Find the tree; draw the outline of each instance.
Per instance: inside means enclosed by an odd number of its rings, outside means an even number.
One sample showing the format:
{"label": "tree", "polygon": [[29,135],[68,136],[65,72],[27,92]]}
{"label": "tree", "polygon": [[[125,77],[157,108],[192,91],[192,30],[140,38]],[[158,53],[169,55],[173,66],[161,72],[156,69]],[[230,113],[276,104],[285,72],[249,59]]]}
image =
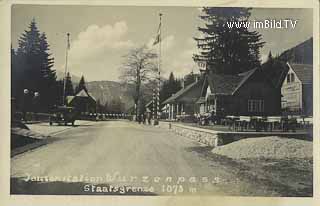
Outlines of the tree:
{"label": "tree", "polygon": [[175,78],[173,72],[171,72],[169,76],[168,80],[164,81],[164,82],[160,91],[160,101],[161,103],[170,97],[175,93],[181,89],[182,87],[180,81]]}
{"label": "tree", "polygon": [[105,112],[109,112],[110,108],[109,110],[109,105],[108,101],[106,101],[103,107]]}
{"label": "tree", "polygon": [[87,90],[85,80],[83,75],[82,75],[78,85],[75,90],[75,93],[77,93],[81,91],[83,88],[87,93]]}
{"label": "tree", "polygon": [[112,113],[119,113],[124,112],[124,103],[123,103],[121,98],[119,97],[115,97],[117,98],[113,98],[108,105],[108,111]]}
{"label": "tree", "polygon": [[185,76],[184,77],[183,82],[184,80],[184,87],[185,87],[193,83],[197,80],[198,75],[193,73],[194,72],[191,72]]}
{"label": "tree", "polygon": [[74,94],[74,90],[73,85],[69,71],[66,76],[65,92],[65,96],[73,96]]}
{"label": "tree", "polygon": [[271,52],[270,50],[267,58],[267,60],[263,63],[263,67],[268,67],[272,68],[275,60],[277,59],[273,57]]}
{"label": "tree", "polygon": [[62,105],[63,101],[63,97],[64,81],[62,80],[58,80],[56,83],[56,90],[55,94],[57,94],[56,99],[55,105]]}
{"label": "tree", "polygon": [[136,107],[136,111],[137,120],[140,116],[140,108],[139,110],[140,103],[140,99],[142,95],[141,91],[142,85],[147,83],[156,77],[155,76],[157,69],[155,62],[156,57],[157,59],[157,54],[152,52],[144,46],[136,48],[130,50],[128,54],[124,56],[124,61],[121,67],[121,74],[120,79],[127,84],[131,84],[135,86],[132,92],[131,90],[131,96],[132,94]]}
{"label": "tree", "polygon": [[38,90],[41,92],[42,102],[46,105],[53,105],[54,102],[58,102],[59,98],[57,93],[55,93],[57,85],[56,78],[57,78],[56,73],[56,71],[51,69],[53,67],[54,63],[54,58],[52,58],[50,53],[49,52],[49,45],[45,33],[40,34],[40,41],[39,50],[40,48],[39,56],[39,60],[41,63],[41,87],[43,88]]}
{"label": "tree", "polygon": [[267,61],[272,61],[273,59],[273,57],[271,51],[269,51],[268,57]]}
{"label": "tree", "polygon": [[[18,96],[19,84],[18,85],[20,78],[21,78],[17,69],[16,55],[15,51],[12,47],[12,44],[11,47],[11,95],[16,98]],[[22,88],[21,89],[22,91]]]}
{"label": "tree", "polygon": [[41,34],[36,25],[35,19],[33,19],[30,24],[28,30],[25,30],[21,36],[18,41],[18,48],[13,57],[12,61],[12,72],[14,81],[11,83],[16,85],[12,88],[15,90],[12,94],[19,98],[21,96],[23,89],[27,89],[32,92],[40,92],[40,107],[44,110],[48,110],[56,101],[57,96],[56,91],[57,84],[56,83],[56,76],[55,72],[52,68],[53,66],[54,60],[49,52],[49,45],[45,33]]}
{"label": "tree", "polygon": [[261,69],[264,73],[266,78],[270,80],[276,88],[281,88],[282,82],[286,75],[287,71],[286,61],[284,61],[278,56],[277,56],[270,58],[270,54],[272,53],[269,53],[269,56],[266,62],[262,64]]}
{"label": "tree", "polygon": [[[251,14],[249,8],[229,8],[207,7],[203,7],[203,13],[200,17],[206,24],[202,27],[197,28],[201,32],[203,37],[197,38],[193,38],[197,41],[197,45],[200,50],[199,54],[194,54],[193,58],[196,63],[205,65],[207,70],[211,70],[215,73],[231,74],[235,74],[249,70],[260,65],[260,48],[265,44],[261,40],[261,34],[255,31],[250,31],[245,25]],[[236,22],[243,25],[235,26]]]}
{"label": "tree", "polygon": [[104,107],[101,103],[100,99],[99,98],[96,102],[96,112],[99,113],[104,113],[105,111]]}

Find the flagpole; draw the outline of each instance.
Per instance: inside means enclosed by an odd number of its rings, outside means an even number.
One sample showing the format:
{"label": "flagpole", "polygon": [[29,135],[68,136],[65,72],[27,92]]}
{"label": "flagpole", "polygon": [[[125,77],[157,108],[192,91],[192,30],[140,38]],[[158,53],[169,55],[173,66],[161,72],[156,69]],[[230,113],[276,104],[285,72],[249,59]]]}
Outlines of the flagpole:
{"label": "flagpole", "polygon": [[68,58],[68,51],[70,47],[69,36],[70,38],[70,33],[67,33],[67,41],[66,56],[65,70],[64,77],[63,92],[63,96],[62,101],[63,101],[62,103],[64,107],[66,104],[65,99],[66,97],[65,93],[66,95],[66,78],[67,74]]}
{"label": "flagpole", "polygon": [[159,34],[159,49],[158,66],[158,80],[157,97],[157,112],[156,119],[159,120],[160,118],[160,89],[161,89],[160,84],[161,81],[160,81],[161,61],[161,40],[162,42],[161,34],[162,24],[161,19],[162,21],[162,15],[164,14],[160,13],[159,14],[160,21]]}

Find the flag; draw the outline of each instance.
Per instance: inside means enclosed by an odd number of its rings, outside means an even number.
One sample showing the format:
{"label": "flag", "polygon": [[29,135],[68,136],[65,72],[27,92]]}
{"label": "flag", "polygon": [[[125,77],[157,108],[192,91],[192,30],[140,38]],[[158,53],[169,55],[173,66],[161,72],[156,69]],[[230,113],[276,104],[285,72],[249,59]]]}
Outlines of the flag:
{"label": "flag", "polygon": [[160,42],[161,34],[161,21],[158,28],[158,30],[157,35],[153,44],[154,45],[158,44]]}

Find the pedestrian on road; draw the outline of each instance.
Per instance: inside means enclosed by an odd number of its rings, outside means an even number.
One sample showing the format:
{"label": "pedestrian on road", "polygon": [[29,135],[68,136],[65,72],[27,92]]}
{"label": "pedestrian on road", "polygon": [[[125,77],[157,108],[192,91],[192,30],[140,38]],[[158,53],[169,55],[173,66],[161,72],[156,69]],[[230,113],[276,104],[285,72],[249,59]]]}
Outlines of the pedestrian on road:
{"label": "pedestrian on road", "polygon": [[144,113],[143,116],[143,124],[146,124],[146,113]]}
{"label": "pedestrian on road", "polygon": [[151,125],[151,113],[149,111],[147,114],[148,124]]}

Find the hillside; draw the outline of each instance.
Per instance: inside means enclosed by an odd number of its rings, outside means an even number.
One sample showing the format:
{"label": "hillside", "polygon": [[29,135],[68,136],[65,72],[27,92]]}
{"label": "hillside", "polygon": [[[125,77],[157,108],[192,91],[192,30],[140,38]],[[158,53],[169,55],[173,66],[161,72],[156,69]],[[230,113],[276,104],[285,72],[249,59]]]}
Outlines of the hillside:
{"label": "hillside", "polygon": [[90,82],[87,82],[86,85],[89,92],[95,99],[99,100],[103,106],[106,102],[110,104],[111,102],[120,100],[123,104],[125,109],[126,110],[133,106],[134,102],[132,98],[128,93],[128,89],[126,86],[122,85],[118,82],[110,81],[94,81]]}
{"label": "hillside", "polygon": [[[121,102],[123,105],[125,110],[127,110],[134,105],[133,99],[130,96],[127,91],[128,90],[127,86],[122,85],[118,82],[112,81],[93,81],[89,82],[86,82],[86,85],[89,92],[96,100],[99,100],[102,105],[109,104],[113,102]],[[78,84],[81,78],[71,73],[71,77],[74,87],[75,88]],[[63,79],[64,75],[63,71],[56,70],[57,79]]]}

